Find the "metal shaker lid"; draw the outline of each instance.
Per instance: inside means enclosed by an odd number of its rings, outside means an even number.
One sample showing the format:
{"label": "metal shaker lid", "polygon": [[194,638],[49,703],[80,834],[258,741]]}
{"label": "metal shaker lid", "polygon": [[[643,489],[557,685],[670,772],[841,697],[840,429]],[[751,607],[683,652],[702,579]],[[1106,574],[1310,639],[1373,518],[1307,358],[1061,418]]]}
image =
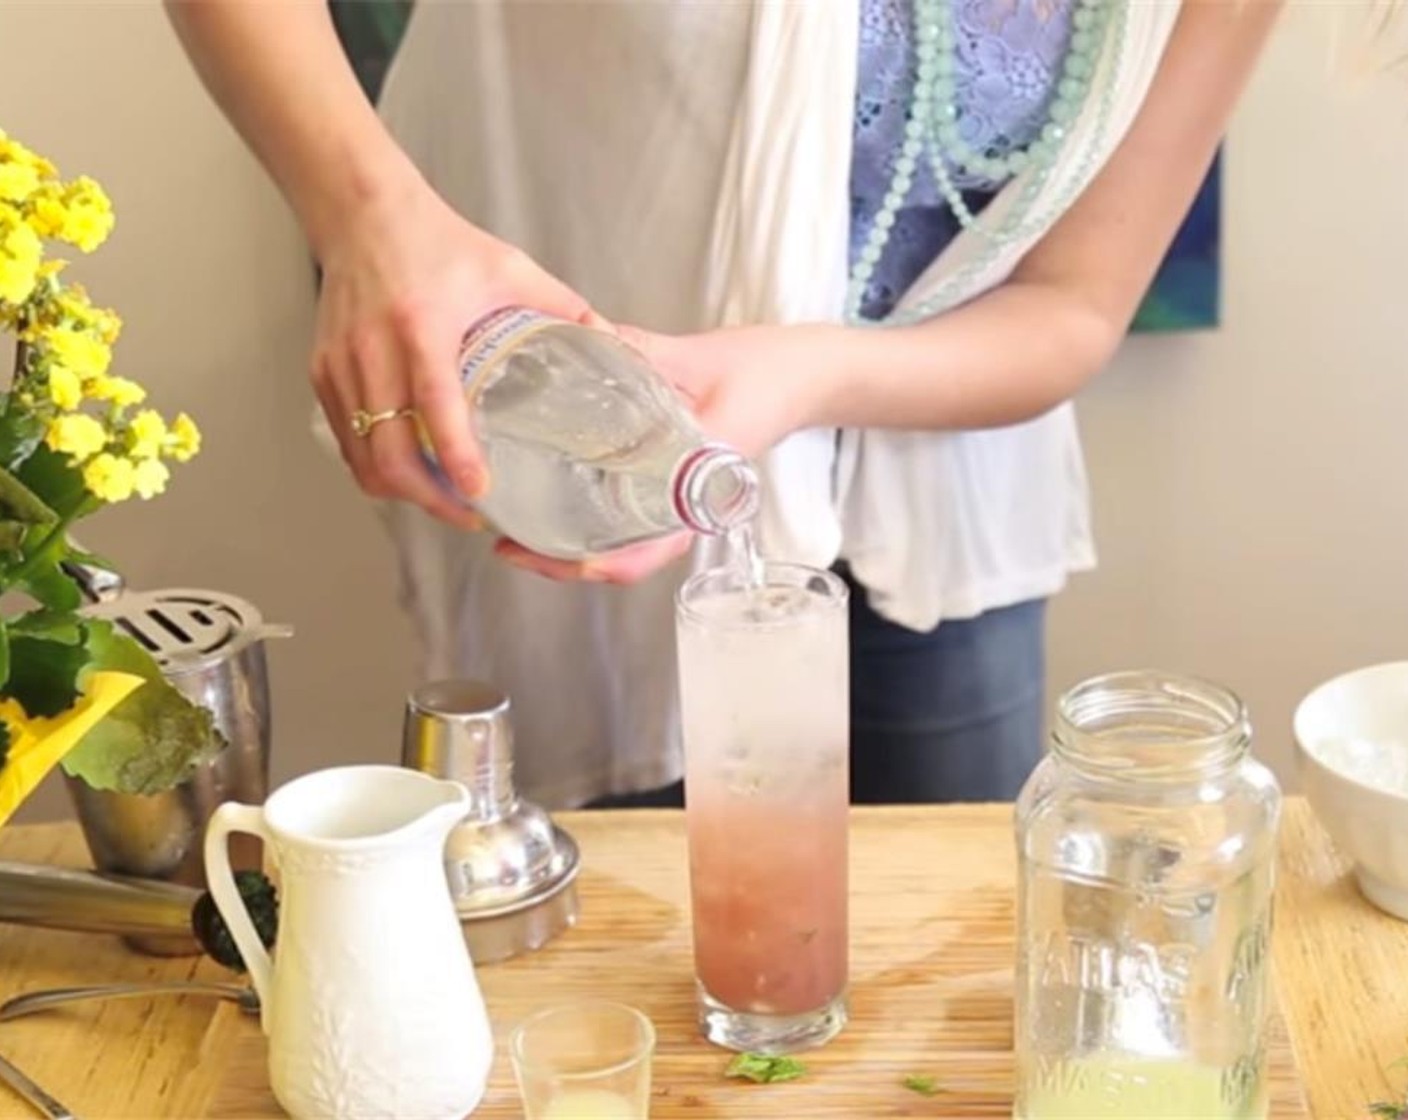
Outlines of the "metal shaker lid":
{"label": "metal shaker lid", "polygon": [[408,697],[403,733],[402,764],[436,777],[458,781],[468,788],[471,798],[470,820],[495,819],[511,811],[516,798],[512,786],[512,733],[509,698],[488,683],[469,680],[443,680],[420,686]]}
{"label": "metal shaker lid", "polygon": [[[408,697],[403,733],[402,765],[461,783],[469,790],[470,806],[464,822],[452,832],[445,850],[446,873],[460,918],[485,923],[512,918],[507,932],[493,935],[495,958],[515,942],[519,949],[531,948],[575,919],[575,897],[570,888],[581,859],[571,838],[553,824],[545,810],[518,798],[512,782],[513,741],[510,702],[505,693],[482,681],[442,680],[419,687]],[[474,944],[470,952],[481,959]]]}

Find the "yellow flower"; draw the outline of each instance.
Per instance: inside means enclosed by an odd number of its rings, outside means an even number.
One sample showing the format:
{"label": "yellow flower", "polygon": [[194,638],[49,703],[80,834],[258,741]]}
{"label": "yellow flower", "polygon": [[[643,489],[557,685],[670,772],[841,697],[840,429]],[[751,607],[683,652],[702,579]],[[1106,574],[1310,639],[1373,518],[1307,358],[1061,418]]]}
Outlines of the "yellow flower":
{"label": "yellow flower", "polygon": [[12,163],[32,167],[44,178],[53,178],[57,173],[56,167],[49,161],[39,156],[24,145],[8,137],[4,131],[0,129],[0,163]]}
{"label": "yellow flower", "polygon": [[25,200],[38,189],[40,182],[38,170],[28,164],[0,161],[0,198],[17,203]]}
{"label": "yellow flower", "polygon": [[60,195],[48,187],[32,195],[29,200],[28,221],[29,225],[38,236],[48,238],[58,238],[62,232],[67,218],[67,210]]}
{"label": "yellow flower", "polygon": [[136,471],[133,462],[104,451],[87,462],[83,469],[84,484],[92,494],[109,503],[121,502],[132,496],[136,482]]}
{"label": "yellow flower", "polygon": [[162,493],[169,478],[169,470],[165,464],[158,459],[150,458],[135,463],[133,483],[135,490],[144,500],[152,498]]}
{"label": "yellow flower", "polygon": [[91,252],[103,243],[112,229],[115,221],[109,198],[98,183],[87,177],[79,177],[64,189],[64,221],[59,237],[86,252]]}
{"label": "yellow flower", "polygon": [[84,380],[101,377],[107,370],[111,362],[111,349],[104,341],[86,332],[64,327],[58,327],[45,330],[41,336],[41,342],[46,345],[56,359]]}
{"label": "yellow flower", "polygon": [[81,284],[72,283],[57,289],[54,301],[62,317],[80,325],[87,325],[90,321],[94,311],[85,288]]}
{"label": "yellow flower", "polygon": [[42,237],[61,239],[87,252],[94,250],[104,241],[113,228],[114,218],[110,200],[99,184],[85,176],[67,184],[42,183],[29,196],[27,202],[29,226]]}
{"label": "yellow flower", "polygon": [[106,400],[120,407],[125,407],[138,404],[145,400],[146,392],[142,386],[128,379],[120,377],[101,377],[85,382],[85,391],[90,398],[97,400]]}
{"label": "yellow flower", "polygon": [[82,386],[79,377],[66,367],[55,365],[49,370],[48,385],[50,398],[59,408],[68,411],[76,409],[82,401]]}
{"label": "yellow flower", "polygon": [[107,444],[108,434],[99,421],[85,414],[75,413],[56,417],[48,429],[45,442],[52,451],[69,455],[78,462],[86,460],[102,449]]}
{"label": "yellow flower", "polygon": [[117,314],[108,309],[94,308],[90,318],[90,323],[93,330],[102,341],[110,347],[116,342],[122,328],[122,321]]}
{"label": "yellow flower", "polygon": [[171,424],[168,442],[168,456],[179,462],[186,462],[199,453],[202,441],[201,433],[193,420],[186,413],[179,413]]}
{"label": "yellow flower", "polygon": [[16,304],[26,302],[36,286],[43,251],[42,243],[32,229],[19,220],[17,211],[9,205],[0,201],[0,300]]}
{"label": "yellow flower", "polygon": [[[110,347],[115,343],[122,325],[120,318],[112,310],[94,307],[91,303],[86,291],[81,285],[72,284],[58,289],[55,302],[62,317],[89,331]],[[61,266],[63,262],[51,262]],[[46,269],[50,262],[46,262]]]}
{"label": "yellow flower", "polygon": [[166,437],[166,426],[161,416],[153,410],[147,409],[138,413],[132,420],[129,427],[129,452],[134,459],[152,459],[159,455]]}

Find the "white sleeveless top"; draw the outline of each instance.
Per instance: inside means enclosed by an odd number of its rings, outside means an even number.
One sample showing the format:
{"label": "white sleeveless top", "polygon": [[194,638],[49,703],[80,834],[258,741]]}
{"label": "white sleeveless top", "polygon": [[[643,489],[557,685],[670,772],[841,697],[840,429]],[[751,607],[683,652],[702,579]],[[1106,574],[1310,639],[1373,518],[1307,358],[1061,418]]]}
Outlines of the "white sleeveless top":
{"label": "white sleeveless top", "polygon": [[[742,322],[840,321],[847,275],[848,189],[859,19],[857,0],[723,3],[642,3],[637,0],[482,0],[417,6],[381,98],[383,118],[433,186],[470,220],[531,253],[612,319],[664,331],[688,331]],[[878,612],[913,630],[1056,592],[1071,572],[1094,564],[1086,481],[1072,407],[1065,404],[1023,425],[977,432],[807,431],[791,437],[765,458],[762,544],[768,556],[824,566],[845,558]],[[432,525],[415,510],[388,510],[401,553],[403,591],[425,641],[424,673],[489,676],[515,697],[520,782],[526,793],[552,806],[678,777],[672,609],[677,570],[634,588],[560,587],[496,564],[482,541]],[[1138,111],[1177,16],[1178,0],[1130,4],[1123,37],[1112,36],[1064,158],[1037,195],[1032,212],[1048,220],[996,253],[972,232],[956,238],[899,303],[900,311],[936,298],[951,307],[1000,283],[1114,149]],[[1022,187],[1020,176],[992,201],[983,220],[998,223]]]}

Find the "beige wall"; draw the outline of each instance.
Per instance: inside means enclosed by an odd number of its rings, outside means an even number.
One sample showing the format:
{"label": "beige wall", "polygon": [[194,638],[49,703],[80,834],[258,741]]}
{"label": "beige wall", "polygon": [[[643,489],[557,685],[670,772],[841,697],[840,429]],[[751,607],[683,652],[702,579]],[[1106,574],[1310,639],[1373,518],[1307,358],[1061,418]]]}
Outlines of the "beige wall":
{"label": "beige wall", "polygon": [[[401,703],[411,676],[409,639],[390,595],[390,556],[371,513],[307,434],[311,396],[304,373],[313,302],[309,262],[281,200],[199,89],[157,3],[22,3],[0,0],[0,127],[46,152],[69,174],[86,172],[100,179],[114,198],[119,220],[111,241],[79,269],[95,299],[115,305],[128,324],[116,352],[116,365],[145,382],[161,408],[190,411],[205,429],[206,449],[155,503],[107,511],[82,528],[86,543],[121,561],[136,587],[205,587],[243,595],[272,620],[292,623],[298,635],[270,649],[276,708],[276,778],[342,759],[396,761]],[[28,812],[46,815],[67,808],[61,785],[54,779]]]}
{"label": "beige wall", "polygon": [[[1212,675],[1239,689],[1252,703],[1265,753],[1286,773],[1288,717],[1296,697],[1324,674],[1408,650],[1408,598],[1401,573],[1408,544],[1408,391],[1403,262],[1408,261],[1408,86],[1383,82],[1363,93],[1324,80],[1323,27],[1293,19],[1285,26],[1235,126],[1227,156],[1226,324],[1214,334],[1134,340],[1082,404],[1097,498],[1103,570],[1078,582],[1053,611],[1052,688],[1104,669],[1156,663]],[[94,546],[122,560],[135,586],[203,586],[242,594],[300,633],[271,652],[277,704],[277,777],[338,760],[394,759],[401,701],[412,674],[407,636],[391,598],[389,553],[370,514],[308,438],[304,357],[312,305],[307,259],[281,202],[198,89],[155,3],[0,3],[0,126],[52,155],[67,172],[96,175],[115,197],[120,221],[111,243],[79,270],[98,298],[119,307],[129,326],[118,352],[121,369],[146,380],[162,407],[192,411],[207,430],[208,450],[157,504],[106,514],[84,531]],[[51,784],[28,810],[30,817],[63,811],[62,791]]]}
{"label": "beige wall", "polygon": [[1325,676],[1378,660],[1408,657],[1408,159],[1408,77],[1362,85],[1327,77],[1326,24],[1301,4],[1291,10],[1239,112],[1227,147],[1223,327],[1206,335],[1132,339],[1110,371],[1082,398],[1081,411],[1096,499],[1102,568],[1076,582],[1053,611],[1052,689],[1112,667],[1158,664],[1213,676],[1244,694],[1259,730],[1259,747],[1285,777],[1290,775],[1290,718],[1298,698]]}

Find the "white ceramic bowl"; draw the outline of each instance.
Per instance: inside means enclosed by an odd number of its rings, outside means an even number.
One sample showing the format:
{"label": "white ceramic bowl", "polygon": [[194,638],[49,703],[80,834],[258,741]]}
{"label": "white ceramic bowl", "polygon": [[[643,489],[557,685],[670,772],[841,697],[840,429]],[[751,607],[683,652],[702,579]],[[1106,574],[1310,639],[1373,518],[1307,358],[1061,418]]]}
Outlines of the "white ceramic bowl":
{"label": "white ceramic bowl", "polygon": [[1380,909],[1408,921],[1408,662],[1394,662],[1356,670],[1326,682],[1307,695],[1295,711],[1294,726],[1298,765],[1305,792],[1316,814],[1340,851],[1354,863],[1354,871],[1363,894]]}

